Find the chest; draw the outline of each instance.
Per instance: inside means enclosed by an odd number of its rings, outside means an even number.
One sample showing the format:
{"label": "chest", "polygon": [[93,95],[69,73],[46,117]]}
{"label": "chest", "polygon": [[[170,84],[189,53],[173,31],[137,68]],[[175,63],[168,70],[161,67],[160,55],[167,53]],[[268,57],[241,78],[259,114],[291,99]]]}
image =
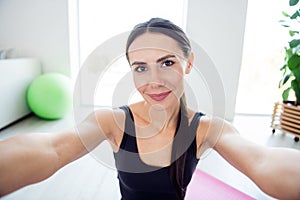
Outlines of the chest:
{"label": "chest", "polygon": [[136,144],[138,153],[141,160],[144,163],[151,166],[164,167],[168,166],[171,164],[171,160],[173,139],[173,135],[171,133],[171,136],[159,135],[149,138],[141,138],[137,137],[136,140]]}

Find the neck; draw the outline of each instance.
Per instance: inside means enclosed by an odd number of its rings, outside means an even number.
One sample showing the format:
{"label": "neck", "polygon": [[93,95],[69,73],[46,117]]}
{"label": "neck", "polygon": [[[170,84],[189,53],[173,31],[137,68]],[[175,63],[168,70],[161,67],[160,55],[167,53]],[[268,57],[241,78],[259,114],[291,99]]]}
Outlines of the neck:
{"label": "neck", "polygon": [[165,130],[169,128],[176,128],[178,120],[179,114],[180,104],[178,101],[178,104],[175,104],[167,108],[166,109],[161,107],[158,105],[150,106],[149,104],[145,103],[145,106],[148,106],[148,115],[149,119],[148,119],[150,123],[150,127],[160,133],[164,133],[166,132]]}

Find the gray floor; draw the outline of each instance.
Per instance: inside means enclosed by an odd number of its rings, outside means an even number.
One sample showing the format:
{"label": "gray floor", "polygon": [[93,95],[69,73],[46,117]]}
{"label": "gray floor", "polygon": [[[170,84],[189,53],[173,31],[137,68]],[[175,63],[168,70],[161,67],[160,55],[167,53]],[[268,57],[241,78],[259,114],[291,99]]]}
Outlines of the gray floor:
{"label": "gray floor", "polygon": [[[88,155],[66,166],[51,177],[43,182],[25,187],[7,196],[0,198],[2,200],[17,200],[15,199],[30,200],[40,199],[49,200],[55,199],[74,200],[85,200],[96,199],[111,200],[120,198],[118,183],[116,176],[116,172],[113,168],[102,164],[104,162],[95,159],[94,153],[101,153],[101,147],[93,153]],[[273,135],[271,134],[270,121],[270,116],[256,116],[236,115],[233,123],[244,137],[262,145],[300,149],[300,144],[293,141],[293,136],[278,131]],[[199,163],[197,167],[221,180],[226,183],[248,194],[256,199],[267,200],[272,199],[259,190],[248,178],[232,167],[215,152],[211,150]],[[19,122],[8,128],[0,131],[0,140],[15,135],[31,132],[54,132],[71,126],[74,122],[72,114],[61,120],[55,121],[44,121],[32,115],[24,120]],[[106,155],[112,152],[105,152]],[[104,143],[102,146],[108,145]]]}

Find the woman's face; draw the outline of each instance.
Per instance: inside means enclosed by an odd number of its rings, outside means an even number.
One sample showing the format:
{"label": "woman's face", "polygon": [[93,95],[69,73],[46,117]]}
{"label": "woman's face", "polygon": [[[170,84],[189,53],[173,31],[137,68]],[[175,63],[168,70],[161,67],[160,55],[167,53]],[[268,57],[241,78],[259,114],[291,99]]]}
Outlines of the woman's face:
{"label": "woman's face", "polygon": [[152,105],[158,105],[166,109],[172,105],[177,105],[181,96],[182,96],[184,89],[184,81],[183,76],[190,72],[192,61],[191,57],[187,60],[180,48],[175,40],[163,34],[155,33],[145,33],[135,39],[128,49],[128,56],[132,71],[135,85],[140,94],[142,95],[146,102]]}

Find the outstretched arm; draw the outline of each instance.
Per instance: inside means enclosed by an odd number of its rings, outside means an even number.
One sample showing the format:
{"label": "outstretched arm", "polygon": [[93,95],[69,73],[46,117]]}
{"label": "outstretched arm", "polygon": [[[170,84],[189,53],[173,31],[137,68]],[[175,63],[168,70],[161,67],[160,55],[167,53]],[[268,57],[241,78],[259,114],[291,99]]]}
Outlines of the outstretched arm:
{"label": "outstretched arm", "polygon": [[298,165],[300,164],[300,151],[286,148],[273,148],[262,146],[247,140],[240,136],[237,130],[232,125],[225,121],[218,119],[214,119],[210,125],[214,127],[214,123],[218,127],[222,126],[221,133],[212,133],[213,137],[207,137],[210,138],[219,138],[213,148],[232,165],[251,179],[263,191],[273,197],[280,199],[300,199],[300,169]]}
{"label": "outstretched arm", "polygon": [[[75,127],[58,133],[38,133],[26,134],[13,137],[0,141],[0,196],[7,194],[27,185],[41,181],[49,177],[62,167],[84,155],[102,142],[110,132],[107,120],[110,120],[111,111],[104,111],[102,112],[92,113],[81,123]],[[101,129],[97,120],[102,120]]]}

